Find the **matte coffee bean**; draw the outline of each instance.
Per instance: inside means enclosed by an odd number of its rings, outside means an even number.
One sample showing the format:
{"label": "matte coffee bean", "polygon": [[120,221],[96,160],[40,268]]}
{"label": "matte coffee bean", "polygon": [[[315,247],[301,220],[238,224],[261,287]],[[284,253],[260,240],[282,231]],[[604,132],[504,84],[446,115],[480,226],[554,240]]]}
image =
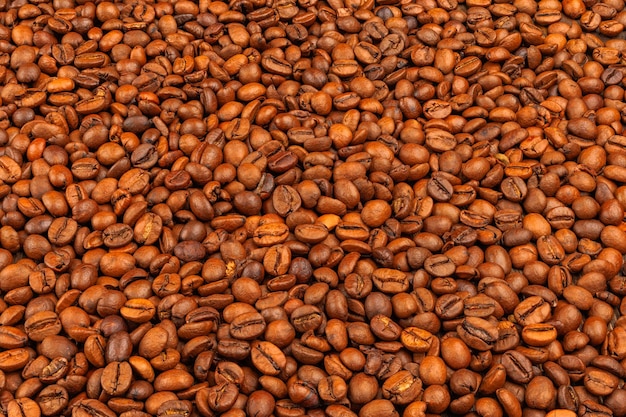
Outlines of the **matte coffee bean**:
{"label": "matte coffee bean", "polygon": [[104,391],[108,394],[113,396],[125,393],[130,387],[132,379],[132,370],[129,363],[125,362],[111,362],[105,367],[101,377],[101,384]]}
{"label": "matte coffee bean", "polygon": [[510,376],[513,381],[519,383],[528,383],[533,377],[532,365],[529,359],[517,351],[512,350],[505,353],[502,358],[502,363],[506,370],[507,375]]}

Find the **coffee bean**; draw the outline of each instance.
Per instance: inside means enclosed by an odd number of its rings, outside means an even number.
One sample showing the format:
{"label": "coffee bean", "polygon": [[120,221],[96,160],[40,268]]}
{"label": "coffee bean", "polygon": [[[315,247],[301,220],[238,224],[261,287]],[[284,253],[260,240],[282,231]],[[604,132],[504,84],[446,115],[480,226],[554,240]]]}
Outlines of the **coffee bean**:
{"label": "coffee bean", "polygon": [[402,343],[405,347],[411,351],[415,352],[419,352],[423,353],[429,350],[433,342],[433,337],[431,333],[425,330],[420,329],[416,327],[408,327],[403,330],[401,335],[401,339]]}
{"label": "coffee bean", "polygon": [[503,355],[502,362],[508,376],[510,376],[513,381],[519,383],[528,383],[533,378],[532,365],[530,360],[517,351],[508,351]]}
{"label": "coffee bean", "polygon": [[372,281],[379,290],[390,293],[399,293],[405,291],[409,285],[408,279],[405,273],[387,268],[378,268],[372,275]]}
{"label": "coffee bean", "polygon": [[0,120],[0,387],[6,398],[2,408],[10,415],[173,415],[344,416],[453,414],[622,416],[624,340],[623,219],[626,196],[623,71],[619,68],[624,20],[620,1],[469,2],[462,8],[453,0],[414,4],[266,3],[142,2],[124,8],[114,2],[76,4],[62,1],[19,4],[2,18]]}
{"label": "coffee bean", "polygon": [[17,328],[9,326],[3,326],[0,332],[0,344],[4,349],[8,349],[24,347],[27,343],[28,339],[28,335],[23,331]]}
{"label": "coffee bean", "polygon": [[491,324],[485,320],[477,317],[468,317],[457,327],[457,331],[462,340],[469,346],[478,350],[489,350],[495,343],[498,337],[497,329]]}
{"label": "coffee bean", "polygon": [[251,356],[253,363],[257,369],[265,375],[277,375],[281,373],[287,363],[284,355],[280,349],[270,342],[253,342],[251,349]]}
{"label": "coffee bean", "polygon": [[266,325],[265,321],[259,313],[255,312],[241,314],[230,323],[230,335],[236,339],[251,340],[256,338],[265,332]]}
{"label": "coffee bean", "polygon": [[127,362],[111,362],[105,367],[101,377],[101,381],[102,389],[108,394],[113,396],[125,393],[130,386],[132,379],[132,370],[130,366]]}
{"label": "coffee bean", "polygon": [[10,372],[15,370],[20,369],[29,361],[29,353],[27,349],[23,348],[17,348],[13,349],[10,349],[0,353],[0,370],[6,372]]}
{"label": "coffee bean", "polygon": [[515,314],[519,323],[525,325],[535,324],[543,322],[550,314],[550,306],[540,297],[536,296],[532,296],[521,302],[515,309]]}
{"label": "coffee bean", "polygon": [[384,397],[395,404],[407,404],[415,400],[422,388],[422,383],[418,377],[405,370],[404,370],[397,373],[386,380],[382,387]]}
{"label": "coffee bean", "polygon": [[378,399],[370,402],[362,408],[358,415],[361,417],[372,417],[381,413],[385,413],[385,415],[395,416],[393,417],[399,416],[399,413],[395,409],[392,402],[388,400],[384,399]]}

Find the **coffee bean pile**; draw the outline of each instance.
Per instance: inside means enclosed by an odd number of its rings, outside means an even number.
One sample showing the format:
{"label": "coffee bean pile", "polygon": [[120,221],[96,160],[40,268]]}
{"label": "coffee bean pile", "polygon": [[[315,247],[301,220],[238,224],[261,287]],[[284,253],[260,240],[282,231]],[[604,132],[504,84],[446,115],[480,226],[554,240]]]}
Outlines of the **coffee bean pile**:
{"label": "coffee bean pile", "polygon": [[626,3],[622,0],[127,0],[0,0],[0,417],[436,417],[626,417],[626,275],[626,132]]}

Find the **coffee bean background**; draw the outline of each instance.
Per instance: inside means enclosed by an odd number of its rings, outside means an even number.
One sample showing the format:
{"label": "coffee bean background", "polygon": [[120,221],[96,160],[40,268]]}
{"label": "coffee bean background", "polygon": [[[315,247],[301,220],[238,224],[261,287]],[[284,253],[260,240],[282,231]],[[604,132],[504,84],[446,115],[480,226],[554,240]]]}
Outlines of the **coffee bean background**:
{"label": "coffee bean background", "polygon": [[626,416],[626,280],[623,257],[626,252],[626,101],[626,6],[623,0],[295,0],[172,1],[0,0],[0,417],[300,417],[622,417]]}

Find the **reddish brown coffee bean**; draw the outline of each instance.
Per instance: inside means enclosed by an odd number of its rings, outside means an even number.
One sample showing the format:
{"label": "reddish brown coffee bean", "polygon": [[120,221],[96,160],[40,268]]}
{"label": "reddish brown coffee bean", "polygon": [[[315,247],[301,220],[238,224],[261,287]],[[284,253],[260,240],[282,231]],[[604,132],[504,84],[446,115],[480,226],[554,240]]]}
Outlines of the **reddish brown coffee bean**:
{"label": "reddish brown coffee bean", "polygon": [[621,404],[624,348],[623,209],[626,205],[626,138],[623,134],[622,4],[616,0],[544,2],[429,1],[413,4],[258,2],[252,5],[239,2],[77,3],[60,0],[8,6],[0,20],[0,249],[0,389],[5,396],[2,407],[11,415],[92,415],[311,416],[430,415],[626,415]]}
{"label": "reddish brown coffee bean", "polygon": [[278,375],[286,365],[286,358],[280,349],[270,342],[253,342],[251,353],[253,362],[256,368],[265,375]]}

